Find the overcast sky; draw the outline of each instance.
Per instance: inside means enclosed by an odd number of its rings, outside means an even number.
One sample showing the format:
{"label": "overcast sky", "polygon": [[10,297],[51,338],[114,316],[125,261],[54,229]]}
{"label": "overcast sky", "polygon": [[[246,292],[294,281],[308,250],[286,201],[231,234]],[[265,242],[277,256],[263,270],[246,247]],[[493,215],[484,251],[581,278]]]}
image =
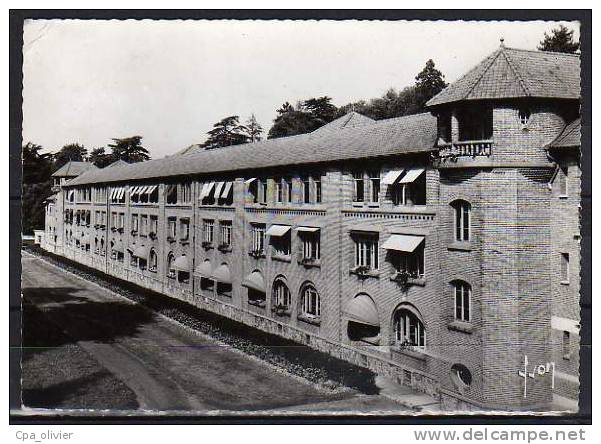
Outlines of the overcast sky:
{"label": "overcast sky", "polygon": [[[253,112],[267,132],[275,116],[275,111],[283,102],[328,95],[338,107],[352,101],[377,97],[390,87],[399,89],[413,84],[415,76],[431,57],[450,83],[498,47],[500,37],[504,37],[506,46],[534,50],[544,34],[558,24],[551,22],[508,22],[250,21],[153,21],[30,20],[24,25],[24,43],[23,140],[43,145],[45,150],[54,151],[71,142],[83,143],[89,150],[109,143],[111,138],[142,135],[144,144],[154,159],[170,154],[194,143],[202,142],[214,123],[228,115],[239,115],[243,121]],[[575,32],[579,39],[578,23],[563,23]]]}

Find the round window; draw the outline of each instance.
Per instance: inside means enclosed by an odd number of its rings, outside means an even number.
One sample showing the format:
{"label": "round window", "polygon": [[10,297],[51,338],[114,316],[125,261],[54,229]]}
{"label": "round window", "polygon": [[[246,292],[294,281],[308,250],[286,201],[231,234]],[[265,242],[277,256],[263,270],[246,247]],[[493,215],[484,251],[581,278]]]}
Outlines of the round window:
{"label": "round window", "polygon": [[472,377],[471,373],[465,365],[461,364],[454,364],[451,368],[451,375],[454,383],[462,387],[469,387],[472,382]]}
{"label": "round window", "polygon": [[519,120],[522,125],[527,125],[529,121],[531,116],[531,111],[527,108],[522,108],[518,110],[518,114]]}

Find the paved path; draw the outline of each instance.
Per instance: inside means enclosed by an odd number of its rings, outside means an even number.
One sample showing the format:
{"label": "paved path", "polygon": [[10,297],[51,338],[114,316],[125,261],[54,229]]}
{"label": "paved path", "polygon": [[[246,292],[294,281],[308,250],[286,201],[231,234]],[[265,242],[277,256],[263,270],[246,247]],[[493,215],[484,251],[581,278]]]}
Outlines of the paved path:
{"label": "paved path", "polygon": [[150,410],[240,411],[277,410],[319,411],[330,408],[337,411],[343,405],[351,412],[387,411],[401,414],[408,410],[381,396],[367,396],[354,393],[334,394],[320,391],[310,384],[284,373],[276,371],[268,365],[194,332],[92,283],[62,270],[36,257],[23,253],[22,287],[25,300],[35,305],[49,320],[62,328],[70,339],[91,354],[102,366],[120,379],[135,392],[141,409]]}

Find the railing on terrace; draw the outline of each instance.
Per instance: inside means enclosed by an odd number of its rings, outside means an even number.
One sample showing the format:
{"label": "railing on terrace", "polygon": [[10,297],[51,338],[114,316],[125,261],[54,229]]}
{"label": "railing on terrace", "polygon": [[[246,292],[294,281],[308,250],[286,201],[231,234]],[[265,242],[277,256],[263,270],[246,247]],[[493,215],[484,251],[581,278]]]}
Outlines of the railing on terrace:
{"label": "railing on terrace", "polygon": [[492,153],[493,140],[476,140],[474,141],[463,141],[440,145],[439,156],[441,158],[477,157],[478,156],[490,156]]}

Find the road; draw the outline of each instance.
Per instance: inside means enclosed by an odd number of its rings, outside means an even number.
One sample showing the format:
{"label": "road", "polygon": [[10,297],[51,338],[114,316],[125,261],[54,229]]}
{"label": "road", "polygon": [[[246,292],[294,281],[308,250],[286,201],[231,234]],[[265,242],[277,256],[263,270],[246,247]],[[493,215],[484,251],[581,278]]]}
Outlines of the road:
{"label": "road", "polygon": [[[406,409],[382,396],[369,396],[352,392],[336,393],[319,390],[308,382],[274,369],[265,363],[214,341],[92,283],[58,268],[37,257],[23,253],[22,290],[25,303],[31,304],[50,322],[61,329],[67,339],[55,346],[66,346],[65,342],[76,344],[93,357],[102,371],[108,371],[134,392],[140,410],[171,410],[204,412],[227,411],[262,411],[266,410],[299,411],[387,411],[402,414]],[[69,362],[62,362],[60,366],[68,366]]]}

